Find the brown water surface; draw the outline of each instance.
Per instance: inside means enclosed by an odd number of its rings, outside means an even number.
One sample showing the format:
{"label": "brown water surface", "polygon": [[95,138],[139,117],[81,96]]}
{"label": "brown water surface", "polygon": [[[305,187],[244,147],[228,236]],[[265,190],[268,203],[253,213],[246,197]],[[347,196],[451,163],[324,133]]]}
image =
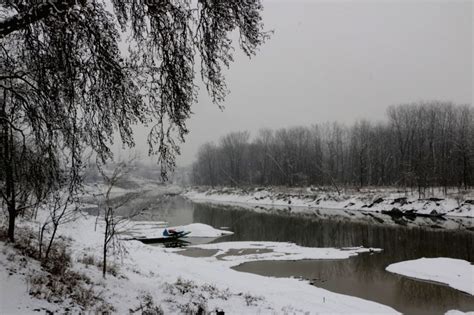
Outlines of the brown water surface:
{"label": "brown water surface", "polygon": [[[432,228],[430,224],[416,226],[394,223],[389,216],[382,217],[386,223],[374,222],[370,216],[365,220],[352,220],[342,216],[295,215],[287,212],[275,211],[268,213],[204,204],[195,204],[193,208],[193,221],[218,226],[227,226],[236,234],[213,241],[286,241],[309,247],[342,247],[359,246],[383,248],[382,253],[362,254],[348,259],[340,260],[266,261],[245,263],[233,269],[240,271],[275,277],[297,277],[309,280],[313,285],[335,292],[354,296],[384,304],[406,314],[442,314],[451,309],[466,311],[474,311],[474,297],[444,285],[414,279],[390,273],[385,270],[388,265],[396,262],[424,257],[448,257],[474,261],[474,233],[467,229],[472,226],[472,220],[465,220],[455,229]],[[441,222],[435,226],[449,226],[448,222]]]}

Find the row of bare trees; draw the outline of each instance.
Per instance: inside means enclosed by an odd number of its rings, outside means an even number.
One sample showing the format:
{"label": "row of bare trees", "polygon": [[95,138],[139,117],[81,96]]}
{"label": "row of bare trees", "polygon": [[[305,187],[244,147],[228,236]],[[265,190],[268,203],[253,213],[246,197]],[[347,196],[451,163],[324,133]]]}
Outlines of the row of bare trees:
{"label": "row of bare trees", "polygon": [[192,182],[198,185],[285,185],[292,186],[309,185],[332,186],[338,190],[342,186],[362,187],[369,186],[386,186],[417,187],[422,194],[429,187],[459,187],[466,188],[474,186],[474,108],[469,105],[457,105],[445,102],[422,102],[389,107],[387,113],[387,121],[377,123],[361,120],[348,127],[337,122],[314,125],[310,127],[298,127],[276,130],[262,129],[252,141],[248,132],[233,132],[223,137],[218,144],[206,143],[200,149],[192,171]]}

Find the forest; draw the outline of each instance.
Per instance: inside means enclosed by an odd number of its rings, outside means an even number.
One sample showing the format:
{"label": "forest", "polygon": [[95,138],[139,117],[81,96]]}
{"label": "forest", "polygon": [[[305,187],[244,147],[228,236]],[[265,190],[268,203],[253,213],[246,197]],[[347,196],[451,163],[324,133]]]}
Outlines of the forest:
{"label": "forest", "polygon": [[342,187],[393,186],[416,189],[423,195],[426,189],[432,187],[442,187],[445,191],[450,187],[468,189],[474,185],[474,108],[469,105],[459,105],[448,102],[432,101],[398,105],[388,107],[385,120],[380,122],[360,120],[349,126],[338,122],[315,124],[309,127],[300,126],[275,130],[262,129],[253,138],[248,131],[233,132],[223,136],[217,144],[209,142],[201,146],[197,158],[192,167],[192,183],[196,185],[224,185],[239,186],[244,185],[331,186],[338,190]]}

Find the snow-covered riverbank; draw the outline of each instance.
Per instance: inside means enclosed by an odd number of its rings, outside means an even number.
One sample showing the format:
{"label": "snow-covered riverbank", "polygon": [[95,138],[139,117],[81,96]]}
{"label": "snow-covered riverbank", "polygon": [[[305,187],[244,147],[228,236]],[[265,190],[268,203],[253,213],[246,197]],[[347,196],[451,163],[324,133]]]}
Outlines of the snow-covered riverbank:
{"label": "snow-covered riverbank", "polygon": [[235,204],[259,206],[289,207],[294,208],[311,209],[317,208],[324,209],[341,209],[355,211],[378,212],[386,212],[395,215],[401,214],[418,215],[443,215],[455,217],[474,217],[474,193],[461,196],[435,197],[420,199],[415,196],[388,190],[380,190],[337,195],[337,193],[321,192],[310,188],[286,190],[268,188],[242,189],[236,188],[202,189],[188,189],[183,195],[196,202],[203,202],[223,204]]}
{"label": "snow-covered riverbank", "polygon": [[[196,311],[200,307],[210,312],[222,308],[227,314],[262,313],[358,313],[362,314],[374,313],[381,314],[396,313],[392,308],[383,305],[353,297],[334,293],[310,285],[306,282],[295,279],[279,279],[238,272],[231,269],[229,262],[188,257],[173,253],[177,250],[145,245],[136,241],[125,242],[128,254],[114,262],[119,268],[117,275],[102,279],[100,271],[96,266],[84,264],[84,257],[92,257],[99,261],[103,236],[101,227],[94,231],[95,217],[86,215],[80,217],[75,221],[62,226],[59,232],[64,239],[70,239],[69,251],[73,262],[73,269],[88,276],[91,280],[90,287],[101,294],[103,300],[113,306],[116,313],[124,314],[137,307],[144,296],[148,296],[167,313],[177,313],[192,309]],[[55,311],[77,310],[69,299],[53,302],[40,301],[29,296],[29,288],[28,280],[31,275],[43,272],[37,261],[22,256],[3,241],[0,244],[0,271],[2,283],[8,284],[8,289],[2,286],[2,300],[0,313],[8,314],[28,313],[35,309]],[[285,243],[262,243],[258,248],[277,251],[280,256],[290,253],[289,260],[298,257],[306,257],[322,259],[343,259],[368,250],[360,248],[342,250],[336,249],[316,249],[304,248]],[[37,225],[33,222],[22,221],[20,230],[29,227],[36,231]],[[242,250],[256,245],[246,244],[238,244]]]}

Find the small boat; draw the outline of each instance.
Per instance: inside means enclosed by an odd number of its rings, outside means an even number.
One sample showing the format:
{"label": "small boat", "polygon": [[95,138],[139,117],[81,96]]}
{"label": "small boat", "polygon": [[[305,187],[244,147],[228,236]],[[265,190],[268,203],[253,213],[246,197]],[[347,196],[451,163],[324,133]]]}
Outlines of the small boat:
{"label": "small boat", "polygon": [[174,229],[165,228],[164,232],[163,230],[163,235],[164,237],[173,238],[180,238],[185,236],[191,233],[192,232],[186,231],[177,231]]}
{"label": "small boat", "polygon": [[162,234],[162,236],[156,237],[135,237],[134,240],[136,240],[140,241],[145,244],[162,243],[173,242],[186,236],[192,232],[188,231],[177,231],[173,229],[171,229],[165,228],[165,229]]}
{"label": "small boat", "polygon": [[[168,248],[167,244],[188,244],[190,243],[186,241],[181,238],[173,237],[157,237],[155,238],[136,238],[133,240],[137,240],[145,244],[157,244],[162,243],[166,245]],[[168,246],[171,247],[181,247],[179,246]]]}

